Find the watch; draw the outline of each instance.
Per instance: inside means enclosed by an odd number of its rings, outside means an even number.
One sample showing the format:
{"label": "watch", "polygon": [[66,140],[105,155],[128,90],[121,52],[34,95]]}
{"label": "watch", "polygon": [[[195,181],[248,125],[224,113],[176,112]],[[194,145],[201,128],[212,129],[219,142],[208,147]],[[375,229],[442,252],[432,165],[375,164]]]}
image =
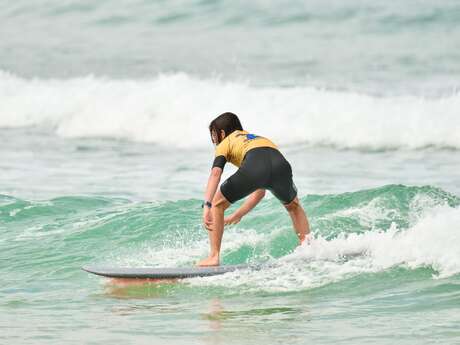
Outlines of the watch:
{"label": "watch", "polygon": [[204,201],[201,206],[203,208],[205,206],[207,206],[209,208],[213,207],[212,206],[211,202],[207,201]]}

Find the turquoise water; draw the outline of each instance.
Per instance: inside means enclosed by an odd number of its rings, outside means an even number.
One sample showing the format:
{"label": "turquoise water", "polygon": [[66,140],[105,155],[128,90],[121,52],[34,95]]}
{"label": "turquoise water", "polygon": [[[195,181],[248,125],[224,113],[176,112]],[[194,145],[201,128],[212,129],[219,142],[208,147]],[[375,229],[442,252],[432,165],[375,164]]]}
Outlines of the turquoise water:
{"label": "turquoise water", "polygon": [[94,75],[136,79],[155,76],[159,73],[184,73],[209,79],[218,76],[226,80],[248,80],[259,85],[284,86],[310,85],[337,88],[352,88],[380,93],[391,93],[407,89],[424,93],[448,93],[458,88],[460,11],[458,1],[452,0],[418,2],[409,0],[390,5],[384,1],[332,1],[326,5],[320,0],[303,1],[285,0],[274,3],[265,1],[252,2],[223,0],[219,1],[132,1],[129,5],[119,0],[93,2],[89,0],[37,3],[19,0],[2,6],[2,69],[21,76],[49,78],[54,77],[67,78]]}
{"label": "turquoise water", "polygon": [[441,339],[450,344],[458,341],[459,272],[460,268],[458,223],[460,199],[438,188],[390,185],[378,188],[334,195],[307,195],[301,199],[310,217],[316,240],[310,247],[298,248],[288,217],[275,199],[267,200],[238,225],[226,230],[223,248],[223,264],[264,262],[264,269],[243,271],[216,277],[188,279],[175,283],[124,286],[114,285],[80,270],[80,266],[91,262],[127,266],[189,266],[207,253],[207,233],[200,225],[199,199],[156,202],[133,202],[127,199],[89,196],[68,196],[38,201],[29,201],[2,195],[0,208],[2,272],[2,338],[8,342],[93,343],[120,341],[131,343],[158,343],[168,340],[178,343],[236,343],[285,342],[287,337],[294,343],[339,341],[352,344],[363,339],[376,343],[403,342],[433,343]]}
{"label": "turquoise water", "polygon": [[[0,342],[8,344],[230,344],[364,344],[460,344],[460,117],[459,77],[460,73],[460,7],[456,1],[406,1],[391,5],[381,1],[283,1],[279,2],[205,1],[61,1],[33,2],[21,0],[0,4],[0,277]],[[222,257],[223,264],[258,263],[264,268],[161,284],[122,285],[84,272],[79,268],[87,264],[164,267],[188,267],[208,253],[207,231],[201,226],[201,201],[214,154],[206,125],[223,111],[235,111],[249,131],[272,138],[291,163],[300,199],[309,217],[314,238],[312,245],[298,247],[287,212],[270,194],[237,225],[225,228]],[[226,165],[223,178],[230,176],[236,168]]]}

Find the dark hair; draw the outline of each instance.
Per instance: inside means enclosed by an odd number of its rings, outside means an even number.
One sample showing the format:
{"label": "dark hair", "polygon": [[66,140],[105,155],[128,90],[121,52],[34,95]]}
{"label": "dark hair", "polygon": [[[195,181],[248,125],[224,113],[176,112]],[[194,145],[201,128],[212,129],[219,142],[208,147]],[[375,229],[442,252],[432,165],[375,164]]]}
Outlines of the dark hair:
{"label": "dark hair", "polygon": [[241,123],[239,119],[235,113],[227,112],[220,115],[211,122],[209,126],[209,130],[212,138],[212,132],[215,131],[217,135],[217,143],[219,143],[224,139],[221,136],[221,130],[224,130],[226,136],[227,136],[236,130],[243,130]]}

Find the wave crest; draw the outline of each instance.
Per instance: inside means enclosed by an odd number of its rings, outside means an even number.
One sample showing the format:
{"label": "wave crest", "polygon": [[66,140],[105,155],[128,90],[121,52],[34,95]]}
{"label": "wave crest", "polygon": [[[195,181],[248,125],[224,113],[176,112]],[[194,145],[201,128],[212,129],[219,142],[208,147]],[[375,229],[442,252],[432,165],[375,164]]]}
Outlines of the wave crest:
{"label": "wave crest", "polygon": [[24,79],[5,72],[0,72],[0,127],[9,128],[28,126],[44,126],[50,128],[57,134],[64,137],[102,137],[132,140],[181,147],[199,147],[209,144],[207,125],[215,116],[225,111],[232,111],[240,115],[244,126],[250,130],[269,137],[279,144],[308,143],[312,145],[331,145],[343,148],[368,148],[372,149],[403,148],[417,149],[430,146],[460,149],[460,119],[457,115],[460,108],[460,94],[454,94],[448,97],[434,99],[413,96],[379,97],[351,92],[341,92],[309,87],[255,87],[247,83],[225,82],[218,79],[208,80],[198,79],[185,74],[161,75],[151,80],[118,80],[89,76],[65,80]]}

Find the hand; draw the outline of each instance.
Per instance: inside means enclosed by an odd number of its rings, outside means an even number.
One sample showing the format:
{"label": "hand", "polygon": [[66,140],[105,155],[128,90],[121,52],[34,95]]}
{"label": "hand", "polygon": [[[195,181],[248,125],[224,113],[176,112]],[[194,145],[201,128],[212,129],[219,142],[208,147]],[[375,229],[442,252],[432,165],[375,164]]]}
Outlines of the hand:
{"label": "hand", "polygon": [[213,222],[211,210],[209,207],[205,206],[203,210],[203,223],[205,227],[208,231],[212,231],[212,229],[211,227]]}
{"label": "hand", "polygon": [[238,215],[235,213],[232,214],[224,219],[224,224],[227,225],[231,224],[235,224],[239,223],[242,217]]}

